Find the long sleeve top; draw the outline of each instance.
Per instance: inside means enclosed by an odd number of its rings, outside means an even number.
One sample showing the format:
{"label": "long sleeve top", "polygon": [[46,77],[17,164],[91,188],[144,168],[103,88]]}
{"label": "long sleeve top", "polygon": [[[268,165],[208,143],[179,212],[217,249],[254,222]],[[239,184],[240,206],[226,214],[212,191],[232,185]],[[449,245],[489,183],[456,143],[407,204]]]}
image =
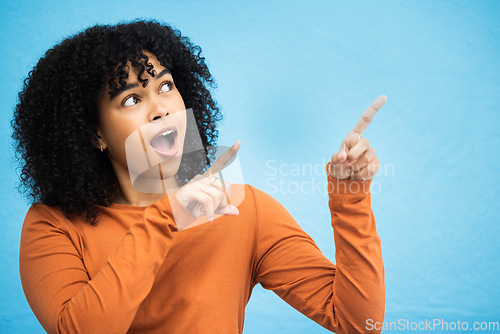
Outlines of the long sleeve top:
{"label": "long sleeve top", "polygon": [[23,225],[20,248],[20,274],[25,295],[36,317],[48,333],[169,333],[173,334],[200,333],[242,333],[245,307],[256,284],[273,291],[293,307],[322,326],[337,333],[368,333],[367,319],[374,323],[383,321],[385,301],[384,272],[380,241],[371,207],[370,180],[364,181],[333,179],[327,172],[331,221],[334,233],[336,266],[323,255],[311,237],[303,231],[287,210],[270,195],[249,184],[232,185],[231,197],[240,195],[239,216],[222,216],[210,222],[179,231],[172,210],[179,204],[167,196],[147,207],[113,204],[108,207],[100,207],[99,224],[91,225],[82,216],[69,220],[59,209],[36,203],[29,209]]}

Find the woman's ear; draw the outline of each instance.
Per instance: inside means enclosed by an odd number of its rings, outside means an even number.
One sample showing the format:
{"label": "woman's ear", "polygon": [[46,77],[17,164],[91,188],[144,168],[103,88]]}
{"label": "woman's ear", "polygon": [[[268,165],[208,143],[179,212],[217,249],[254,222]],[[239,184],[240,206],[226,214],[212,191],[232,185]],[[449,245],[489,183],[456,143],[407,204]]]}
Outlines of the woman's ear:
{"label": "woman's ear", "polygon": [[93,143],[94,146],[102,152],[106,149],[107,149],[107,146],[104,140],[103,140],[99,129],[95,128],[96,133],[96,137]]}

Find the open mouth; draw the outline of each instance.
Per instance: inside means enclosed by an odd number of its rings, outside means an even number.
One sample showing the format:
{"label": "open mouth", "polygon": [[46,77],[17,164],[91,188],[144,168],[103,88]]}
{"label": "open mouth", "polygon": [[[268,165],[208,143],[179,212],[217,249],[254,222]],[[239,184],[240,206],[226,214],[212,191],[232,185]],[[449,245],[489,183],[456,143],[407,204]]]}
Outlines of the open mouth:
{"label": "open mouth", "polygon": [[168,157],[174,156],[177,152],[178,148],[177,141],[177,129],[175,125],[171,125],[162,129],[150,142],[150,146],[154,149],[153,150],[162,155]]}

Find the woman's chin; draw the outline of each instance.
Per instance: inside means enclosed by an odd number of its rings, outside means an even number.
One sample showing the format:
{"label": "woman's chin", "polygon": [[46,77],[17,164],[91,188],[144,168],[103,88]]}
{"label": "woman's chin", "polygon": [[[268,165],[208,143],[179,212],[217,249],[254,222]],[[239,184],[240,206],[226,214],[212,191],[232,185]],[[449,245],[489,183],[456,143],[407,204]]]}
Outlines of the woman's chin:
{"label": "woman's chin", "polygon": [[131,180],[131,182],[135,190],[145,193],[165,193],[177,187],[177,183],[175,176],[178,172],[181,160],[181,157],[171,157],[170,159],[154,166],[143,172]]}

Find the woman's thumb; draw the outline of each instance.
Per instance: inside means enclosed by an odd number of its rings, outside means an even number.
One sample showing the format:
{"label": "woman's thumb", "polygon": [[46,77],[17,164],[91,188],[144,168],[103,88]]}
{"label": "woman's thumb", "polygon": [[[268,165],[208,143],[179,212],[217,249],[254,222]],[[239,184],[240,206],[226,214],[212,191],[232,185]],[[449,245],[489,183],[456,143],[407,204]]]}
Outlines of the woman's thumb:
{"label": "woman's thumb", "polygon": [[228,204],[223,207],[218,209],[216,212],[217,214],[226,215],[239,215],[239,211],[237,207],[233,205],[229,204]]}
{"label": "woman's thumb", "polygon": [[347,156],[345,151],[341,150],[341,152],[340,150],[337,156],[338,161],[339,159],[339,162],[343,162],[346,158]]}

